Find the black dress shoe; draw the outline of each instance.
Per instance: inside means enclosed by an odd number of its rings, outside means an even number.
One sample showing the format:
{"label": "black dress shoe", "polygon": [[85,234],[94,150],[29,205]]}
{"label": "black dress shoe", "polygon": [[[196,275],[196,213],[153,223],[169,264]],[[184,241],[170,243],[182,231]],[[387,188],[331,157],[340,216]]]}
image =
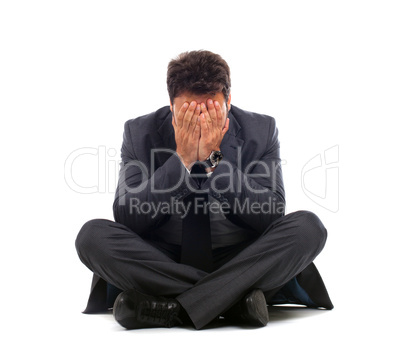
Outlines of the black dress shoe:
{"label": "black dress shoe", "polygon": [[230,323],[242,324],[246,324],[252,326],[261,327],[266,326],[269,320],[267,305],[263,292],[259,289],[255,289],[242,298],[239,302],[223,314],[224,318]]}
{"label": "black dress shoe", "polygon": [[114,317],[119,324],[128,329],[163,327],[171,327],[182,324],[182,321],[178,317],[181,307],[178,301],[174,299],[168,299],[161,297],[155,297],[143,294],[134,289],[133,289],[122,292],[118,295],[114,303],[113,312]]}

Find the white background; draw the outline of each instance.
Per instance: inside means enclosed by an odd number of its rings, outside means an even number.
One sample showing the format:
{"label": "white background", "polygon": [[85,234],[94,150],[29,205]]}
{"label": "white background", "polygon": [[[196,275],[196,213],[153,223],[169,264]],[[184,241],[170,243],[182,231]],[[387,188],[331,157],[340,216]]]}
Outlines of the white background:
{"label": "white background", "polygon": [[[171,1],[2,1],[0,7],[0,31],[1,201],[2,205],[1,222],[1,348],[10,357],[35,354],[54,356],[176,356],[261,355],[265,356],[352,357],[370,353],[387,357],[400,356],[400,255],[400,134],[402,86],[401,11],[398,1],[206,1],[199,2]],[[335,306],[334,311],[289,310],[275,311],[268,326],[257,331],[233,327],[195,331],[182,328],[126,331],[116,324],[111,315],[88,316],[79,313],[85,306],[92,274],[80,262],[75,251],[74,240],[83,222],[98,217],[111,219],[114,184],[112,166],[118,161],[124,122],[168,104],[165,78],[168,61],[185,50],[207,49],[222,55],[230,65],[232,73],[232,103],[242,108],[275,116],[279,128],[289,211],[310,209],[319,215],[329,231],[328,244],[316,261]],[[65,163],[70,154],[80,148],[105,149],[108,172],[100,173],[100,193],[82,194],[75,191],[65,182]],[[334,146],[339,147],[339,161],[334,164],[324,203],[334,208],[333,194],[339,194],[339,210],[329,210],[312,201],[303,190],[302,169],[312,158]],[[97,157],[88,155],[75,160],[72,175],[81,186],[98,186]],[[321,196],[325,195],[325,166],[303,184]]]}

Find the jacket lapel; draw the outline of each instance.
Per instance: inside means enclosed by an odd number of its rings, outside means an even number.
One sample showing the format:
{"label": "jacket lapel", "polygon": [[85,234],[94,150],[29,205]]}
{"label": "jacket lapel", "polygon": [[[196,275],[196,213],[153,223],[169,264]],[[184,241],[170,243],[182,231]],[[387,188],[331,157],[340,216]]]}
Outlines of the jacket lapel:
{"label": "jacket lapel", "polygon": [[173,150],[177,149],[176,148],[175,135],[173,126],[172,125],[172,113],[170,112],[169,111],[168,115],[159,119],[161,123],[158,129],[159,139],[158,143],[155,146],[155,148],[165,148]]}
{"label": "jacket lapel", "polygon": [[223,154],[225,159],[232,163],[236,165],[239,163],[241,153],[241,149],[243,145],[244,141],[241,137],[241,127],[239,123],[230,111],[229,113],[229,130],[225,135],[222,141],[221,146],[221,151]]}

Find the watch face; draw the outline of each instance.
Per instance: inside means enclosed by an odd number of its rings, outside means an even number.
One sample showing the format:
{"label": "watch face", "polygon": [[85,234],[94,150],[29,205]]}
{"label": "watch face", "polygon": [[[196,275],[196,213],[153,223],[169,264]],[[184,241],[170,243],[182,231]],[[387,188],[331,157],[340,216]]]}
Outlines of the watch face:
{"label": "watch face", "polygon": [[211,154],[211,161],[213,165],[214,165],[218,163],[222,160],[223,156],[221,152],[220,151],[216,151]]}

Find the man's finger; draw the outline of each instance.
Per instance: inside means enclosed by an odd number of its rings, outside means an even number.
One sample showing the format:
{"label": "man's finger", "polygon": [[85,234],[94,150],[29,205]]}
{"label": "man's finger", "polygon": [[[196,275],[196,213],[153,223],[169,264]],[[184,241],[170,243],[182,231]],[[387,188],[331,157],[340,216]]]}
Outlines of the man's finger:
{"label": "man's finger", "polygon": [[[210,117],[210,113],[209,115],[208,110],[204,103],[201,103],[202,116],[203,115],[204,115],[207,127],[207,129],[212,126],[212,122]],[[201,125],[201,130],[203,130],[202,126]]]}
{"label": "man's finger", "polygon": [[[215,101],[214,103],[216,111],[216,123],[215,123],[218,128],[221,129],[222,123],[222,114],[221,107],[218,101]],[[225,123],[226,125],[226,122]]]}
{"label": "man's finger", "polygon": [[194,101],[192,101],[189,106],[184,116],[183,123],[183,127],[188,130],[190,126],[194,113],[195,112],[197,103]]}
{"label": "man's finger", "polygon": [[191,120],[190,127],[191,127],[190,130],[189,128],[190,132],[192,127],[192,131],[194,131],[195,127],[197,126],[197,122],[201,112],[201,108],[199,104],[196,107],[195,111]]}
{"label": "man's finger", "polygon": [[178,112],[177,118],[176,119],[177,123],[177,127],[181,128],[183,125],[183,119],[187,110],[187,109],[189,106],[188,102],[185,102],[181,107]]}
{"label": "man's finger", "polygon": [[196,123],[193,133],[193,136],[195,140],[197,140],[197,146],[198,148],[198,144],[201,133],[201,124],[200,117],[198,117]]}
{"label": "man's finger", "polygon": [[208,99],[207,102],[207,106],[211,121],[212,126],[216,126],[217,119],[217,115],[213,100],[212,99]]}
{"label": "man's finger", "polygon": [[200,116],[200,120],[201,136],[203,136],[207,135],[209,130],[206,117],[204,113],[203,112]]}
{"label": "man's finger", "polygon": [[227,118],[225,122],[225,125],[223,129],[222,130],[222,138],[228,130],[229,128],[229,118]]}

